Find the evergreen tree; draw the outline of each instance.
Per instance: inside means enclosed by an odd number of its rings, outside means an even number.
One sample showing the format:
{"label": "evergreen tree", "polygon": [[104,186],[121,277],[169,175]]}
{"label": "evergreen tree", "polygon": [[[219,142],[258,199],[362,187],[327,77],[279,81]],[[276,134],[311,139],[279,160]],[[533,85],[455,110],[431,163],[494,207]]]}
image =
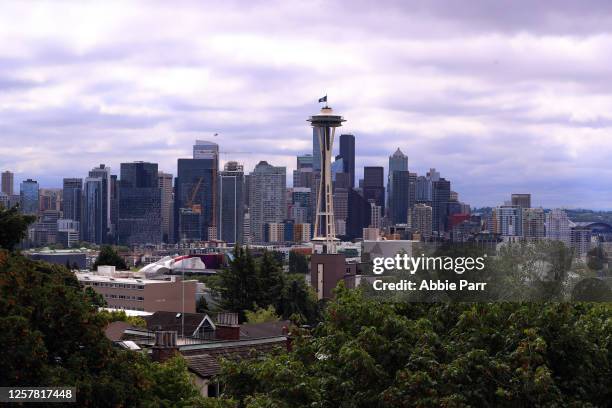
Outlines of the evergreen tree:
{"label": "evergreen tree", "polygon": [[268,251],[264,251],[263,255],[258,262],[258,282],[260,286],[255,300],[258,306],[264,308],[270,305],[277,307],[281,298],[282,293],[285,282],[282,267],[279,263],[274,254]]}
{"label": "evergreen tree", "polygon": [[101,249],[99,254],[95,262],[92,266],[92,270],[96,270],[98,266],[103,265],[115,266],[117,270],[126,270],[128,269],[127,265],[124,260],[112,247],[108,245],[104,245]]}
{"label": "evergreen tree", "polygon": [[23,215],[20,213],[18,205],[7,209],[1,206],[0,207],[0,248],[3,248],[12,251],[26,236],[28,226],[36,220],[36,216]]}
{"label": "evergreen tree", "polygon": [[291,273],[308,274],[310,270],[308,259],[305,255],[295,251],[289,251],[289,272]]}

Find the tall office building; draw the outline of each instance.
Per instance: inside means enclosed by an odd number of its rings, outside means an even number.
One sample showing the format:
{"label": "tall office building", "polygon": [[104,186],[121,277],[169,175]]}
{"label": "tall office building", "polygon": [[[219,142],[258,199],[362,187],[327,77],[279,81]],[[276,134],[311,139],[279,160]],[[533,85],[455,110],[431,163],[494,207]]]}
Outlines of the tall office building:
{"label": "tall office building", "polygon": [[83,180],[79,178],[63,178],[63,219],[73,220],[73,221],[81,222],[82,210],[83,188]]}
{"label": "tall office building", "polygon": [[416,182],[416,201],[423,203],[427,202],[431,202],[432,198],[432,194],[431,189],[432,185],[430,181],[428,180],[426,176],[418,176]]}
{"label": "tall office building", "polygon": [[572,223],[564,210],[560,209],[554,209],[547,213],[546,216],[545,230],[547,239],[561,241],[569,248],[571,243],[570,226]]}
{"label": "tall office building", "polygon": [[312,209],[311,205],[312,201],[311,189],[304,187],[296,187],[292,189],[291,196],[291,218],[297,223],[312,223]]}
{"label": "tall office building", "polygon": [[20,184],[20,207],[23,214],[33,215],[37,215],[39,210],[39,186],[37,181],[31,179],[27,179]]}
{"label": "tall office building", "polygon": [[511,197],[511,205],[516,206],[517,206],[523,209],[526,208],[531,208],[531,194],[512,194]]}
{"label": "tall office building", "polygon": [[371,166],[369,167],[364,167],[363,196],[367,201],[373,200],[376,205],[380,206],[384,215],[385,212],[385,198],[384,175],[384,167]]}
{"label": "tall office building", "polygon": [[313,163],[312,167],[314,172],[320,172],[321,170],[321,153],[318,134],[316,128],[313,128],[313,133],[312,137],[313,141],[313,147],[312,151]]}
{"label": "tall office building", "polygon": [[84,182],[83,193],[82,215],[81,228],[81,236],[84,241],[91,243],[102,244],[106,236],[104,206],[104,197],[103,180],[98,177],[87,177]]}
{"label": "tall office building", "polygon": [[4,193],[8,196],[10,196],[14,194],[14,175],[12,172],[8,171],[3,171],[1,177],[1,188],[0,192]]}
{"label": "tall office building", "polygon": [[102,208],[102,219],[101,217],[102,225],[102,241],[96,243],[108,243],[110,239],[111,225],[111,200],[110,187],[111,179],[110,168],[101,163],[99,167],[93,168],[89,173],[89,178],[97,178],[101,180]]}
{"label": "tall office building", "polygon": [[217,209],[218,201],[217,195],[218,191],[218,178],[217,157],[213,155],[206,157],[199,155],[199,159],[178,159],[178,171],[175,186],[174,209],[174,234],[176,242],[187,241],[205,241],[216,237],[209,237],[209,232],[216,228]]}
{"label": "tall office building", "polygon": [[158,174],[158,184],[161,194],[161,209],[162,231],[162,238],[163,242],[171,242],[170,238],[172,235],[172,228],[171,224],[172,216],[174,211],[173,206],[173,175],[169,173],[165,173],[161,171]]}
{"label": "tall office building", "polygon": [[54,188],[40,188],[39,191],[39,212],[41,213],[44,211],[50,210],[61,211],[62,203],[62,189]]}
{"label": "tall office building", "polygon": [[423,203],[417,203],[409,211],[409,225],[410,229],[413,234],[418,234],[423,241],[428,241],[432,236],[432,220],[433,214],[432,207]]}
{"label": "tall office building", "polygon": [[527,241],[535,241],[544,239],[546,235],[545,230],[545,214],[543,208],[522,208],[522,234]]}
{"label": "tall office building", "polygon": [[447,180],[438,176],[436,181],[432,181],[432,231],[440,233],[444,232],[446,229],[447,214],[448,208],[448,203],[450,200],[450,193],[451,189],[450,185],[450,181]]}
{"label": "tall office building", "polygon": [[391,221],[395,224],[403,224],[408,223],[408,211],[416,203],[416,196],[417,178],[416,173],[411,173],[406,170],[395,170],[391,179],[390,180],[391,183],[390,188],[392,192],[389,204],[390,205],[389,212]]}
{"label": "tall office building", "polygon": [[355,139],[354,135],[350,134],[341,134],[340,139],[339,156],[343,159],[344,173],[347,173],[349,176],[349,187],[354,189],[355,185]]}
{"label": "tall office building", "polygon": [[228,243],[236,243],[243,244],[243,232],[245,207],[244,194],[245,190],[244,181],[244,172],[243,165],[231,160],[224,166],[224,170],[219,173],[219,189],[218,193],[219,199],[218,212],[218,238]]}
{"label": "tall office building", "polygon": [[408,171],[408,157],[402,153],[398,146],[396,151],[389,157],[388,166],[387,195],[387,205],[389,208],[391,201],[393,186],[393,177],[395,172],[402,171]]}
{"label": "tall office building", "polygon": [[297,156],[296,168],[293,172],[293,187],[305,187],[310,188],[312,183],[313,171],[313,157],[310,153],[305,155]]}
{"label": "tall office building", "polygon": [[249,192],[250,196],[249,200],[250,204],[250,231],[253,242],[265,242],[265,234],[264,225],[268,223],[282,223],[286,217],[286,167],[279,167],[273,166],[264,161],[260,161],[255,167],[252,173],[250,173],[250,188]]}
{"label": "tall office building", "polygon": [[215,160],[218,166],[219,151],[219,147],[217,143],[207,141],[197,140],[193,148],[193,159],[208,159]]}
{"label": "tall office building", "polygon": [[119,195],[118,234],[118,242],[125,245],[142,244],[159,244],[162,238],[161,217],[161,193],[158,182],[158,163],[138,162],[132,163],[121,163],[120,168]]}
{"label": "tall office building", "polygon": [[115,174],[111,174],[110,179],[110,186],[109,190],[110,198],[110,217],[111,223],[109,229],[109,241],[112,243],[117,243],[118,218],[119,208],[119,185],[118,176]]}
{"label": "tall office building", "polygon": [[354,189],[348,189],[348,196],[346,228],[346,235],[347,239],[354,239],[362,237],[364,228],[368,228],[371,222],[371,203],[367,200]]}

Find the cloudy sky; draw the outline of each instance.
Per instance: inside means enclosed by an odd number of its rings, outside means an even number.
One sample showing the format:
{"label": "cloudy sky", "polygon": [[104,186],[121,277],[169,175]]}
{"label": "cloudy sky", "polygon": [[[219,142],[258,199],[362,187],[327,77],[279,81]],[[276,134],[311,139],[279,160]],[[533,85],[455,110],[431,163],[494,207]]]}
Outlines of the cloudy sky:
{"label": "cloudy sky", "polygon": [[495,205],[507,200],[511,192],[531,192],[534,205],[612,209],[612,2],[606,1],[345,1],[158,2],[5,1],[0,4],[0,170],[11,169],[19,181],[30,176],[46,187],[60,187],[62,177],[85,176],[88,170],[102,162],[117,170],[120,162],[140,160],[158,162],[161,170],[176,173],[176,158],[189,157],[194,139],[215,140],[221,147],[223,160],[234,159],[244,162],[249,172],[260,159],[293,170],[296,155],[311,150],[311,133],[305,118],[318,110],[317,98],[328,93],[330,104],[347,119],[344,130],[356,134],[358,174],[364,165],[387,165],[388,156],[399,146],[409,157],[409,169],[421,174],[433,166],[449,179],[462,200],[475,205]]}

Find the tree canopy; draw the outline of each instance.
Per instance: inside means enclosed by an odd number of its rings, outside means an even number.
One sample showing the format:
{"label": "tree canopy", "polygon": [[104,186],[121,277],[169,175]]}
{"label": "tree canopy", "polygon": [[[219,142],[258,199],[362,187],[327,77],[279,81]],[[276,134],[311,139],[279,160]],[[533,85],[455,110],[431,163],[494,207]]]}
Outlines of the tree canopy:
{"label": "tree canopy", "polygon": [[36,220],[36,216],[24,215],[21,214],[17,205],[7,209],[0,205],[0,247],[5,249],[11,251],[26,237],[28,226]]}
{"label": "tree canopy", "polygon": [[612,344],[611,304],[561,303],[386,303],[366,298],[360,290],[339,289],[335,300],[329,303],[322,323],[309,335],[296,335],[292,352],[248,361],[228,361],[223,364],[221,379],[224,384],[228,406],[322,407],[331,406],[361,407],[520,406],[605,406],[612,398],[610,355]]}
{"label": "tree canopy", "polygon": [[112,246],[106,245],[101,247],[100,252],[96,260],[92,266],[92,270],[96,270],[98,266],[103,265],[115,266],[117,270],[126,270],[128,269],[127,265],[122,257],[114,250]]}

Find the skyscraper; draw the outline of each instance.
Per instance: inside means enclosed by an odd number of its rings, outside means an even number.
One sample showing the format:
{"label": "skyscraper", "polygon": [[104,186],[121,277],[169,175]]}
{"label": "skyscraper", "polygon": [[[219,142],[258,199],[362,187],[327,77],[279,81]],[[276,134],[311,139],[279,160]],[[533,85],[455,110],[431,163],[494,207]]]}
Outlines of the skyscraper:
{"label": "skyscraper", "polygon": [[110,168],[101,163],[99,167],[93,168],[89,173],[89,178],[97,178],[101,180],[101,195],[102,205],[101,209],[102,213],[101,220],[102,224],[101,227],[102,241],[96,243],[105,243],[109,242],[111,225],[111,207],[110,180],[111,176],[110,172]]}
{"label": "skyscraper", "polygon": [[387,204],[388,208],[391,205],[393,185],[393,177],[395,172],[400,171],[408,171],[408,157],[402,153],[398,146],[398,148],[389,158],[387,188]]}
{"label": "skyscraper", "polygon": [[215,160],[218,164],[219,151],[219,147],[217,143],[207,141],[197,140],[193,148],[193,159],[210,159]]}
{"label": "skyscraper", "polygon": [[173,206],[173,175],[169,173],[165,173],[161,171],[158,174],[158,183],[161,193],[161,209],[162,231],[162,236],[163,242],[170,242],[170,238],[172,234],[172,228],[171,224],[172,216],[174,211]]}
{"label": "skyscraper", "polygon": [[118,241],[123,245],[144,244],[159,244],[162,238],[161,217],[161,193],[158,182],[158,163],[134,162],[132,163],[121,163],[120,168],[119,195],[118,234]]}
{"label": "skyscraper", "polygon": [[313,128],[313,133],[312,137],[313,141],[313,150],[312,148],[313,163],[312,167],[314,172],[320,172],[321,170],[321,158],[319,139],[318,134],[316,128]]}
{"label": "skyscraper", "polygon": [[350,187],[353,188],[355,187],[355,139],[354,135],[350,134],[341,134],[340,137],[340,142],[339,155],[343,160],[344,172],[349,174]]}
{"label": "skyscraper", "polygon": [[105,237],[105,218],[103,208],[104,197],[103,190],[103,180],[98,177],[87,177],[84,182],[83,195],[83,213],[81,225],[81,235],[83,240],[90,243],[101,244]]}
{"label": "skyscraper", "polygon": [[243,166],[234,161],[231,161],[225,164],[224,170],[219,173],[219,190],[218,195],[220,201],[218,207],[219,214],[217,218],[218,220],[218,238],[228,243],[243,243],[243,232],[245,207],[244,198],[244,173]]}
{"label": "skyscraper", "polygon": [[83,180],[79,178],[63,178],[63,219],[67,219],[79,222],[81,222],[82,212],[83,186]]}
{"label": "skyscraper", "polygon": [[286,167],[276,167],[269,164],[265,161],[260,161],[250,175],[250,196],[249,200],[250,204],[250,231],[253,242],[265,242],[265,236],[264,225],[268,223],[282,223],[286,216]]}
{"label": "skyscraper", "polygon": [[526,193],[528,194],[512,194],[511,197],[511,205],[521,207],[522,209],[527,208],[531,208],[531,194]]}
{"label": "skyscraper", "polygon": [[214,155],[207,158],[191,159],[178,159],[178,172],[175,185],[174,212],[174,222],[175,238],[176,242],[185,241],[205,241],[215,237],[209,237],[210,230],[216,227],[217,187],[218,180],[217,159]]}
{"label": "skyscraper", "polygon": [[310,154],[303,155],[297,156],[296,169],[293,173],[293,187],[306,187],[310,188],[312,184],[313,170],[313,156]]}
{"label": "skyscraper", "polygon": [[10,196],[14,194],[14,175],[12,172],[8,171],[4,171],[3,173],[2,171],[1,182],[1,188],[0,192],[4,193],[8,196]]}
{"label": "skyscraper", "polygon": [[37,181],[31,179],[27,179],[20,184],[20,206],[22,214],[34,215],[38,215],[39,205],[39,186]]}
{"label": "skyscraper", "polygon": [[440,233],[444,232],[446,228],[445,229],[447,215],[448,203],[450,199],[450,193],[451,189],[450,185],[450,181],[447,180],[438,176],[436,181],[432,181],[432,231]]}
{"label": "skyscraper", "polygon": [[373,200],[376,205],[380,206],[384,215],[385,212],[385,202],[384,171],[384,167],[374,167],[364,167],[363,197],[368,201]]}
{"label": "skyscraper", "polygon": [[415,173],[411,173],[406,170],[397,170],[393,172],[393,177],[389,179],[391,183],[390,188],[392,191],[389,204],[390,205],[389,212],[391,221],[395,224],[403,224],[408,223],[408,210],[416,203],[416,190],[417,178]]}

